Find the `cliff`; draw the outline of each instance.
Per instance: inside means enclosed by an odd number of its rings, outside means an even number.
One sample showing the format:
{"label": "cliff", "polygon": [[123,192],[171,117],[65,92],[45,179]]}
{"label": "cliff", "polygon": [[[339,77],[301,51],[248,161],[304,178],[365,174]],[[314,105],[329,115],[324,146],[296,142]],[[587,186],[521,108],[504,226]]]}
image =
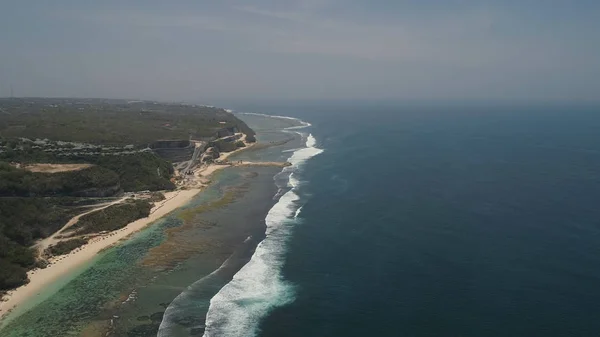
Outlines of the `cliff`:
{"label": "cliff", "polygon": [[172,162],[180,162],[190,160],[194,152],[194,145],[188,140],[161,140],[153,142],[149,147],[158,155],[162,158],[168,160]]}

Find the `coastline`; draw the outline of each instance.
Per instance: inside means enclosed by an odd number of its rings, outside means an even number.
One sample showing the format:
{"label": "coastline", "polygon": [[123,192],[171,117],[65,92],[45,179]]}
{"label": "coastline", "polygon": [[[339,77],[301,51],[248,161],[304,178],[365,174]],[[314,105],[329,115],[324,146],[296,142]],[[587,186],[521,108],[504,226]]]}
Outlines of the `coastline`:
{"label": "coastline", "polygon": [[[49,260],[50,264],[45,269],[35,269],[28,271],[28,283],[6,293],[0,300],[0,328],[11,312],[28,300],[37,295],[60,278],[94,258],[100,252],[128,239],[132,235],[172,212],[184,206],[208,185],[201,184],[185,189],[181,189],[164,193],[166,199],[155,203],[149,216],[132,222],[120,229],[94,238],[84,245],[68,254],[55,257]],[[195,170],[194,177],[206,179],[214,173],[222,169],[235,166],[230,163],[217,164],[213,163],[201,166]],[[257,143],[246,143],[246,147],[240,148],[230,152],[222,153],[219,159],[226,160],[233,155],[253,147]]]}
{"label": "coastline", "polygon": [[[293,228],[301,221],[298,217],[302,208],[308,200],[300,191],[302,167],[305,162],[322,153],[323,149],[317,147],[317,142],[312,133],[297,131],[312,125],[293,117],[274,116],[254,114],[260,116],[293,120],[301,124],[283,128],[281,132],[294,133],[300,136],[303,146],[291,149],[292,153],[283,163],[281,174],[287,176],[286,182],[277,186],[286,188],[284,193],[280,196],[265,216],[265,235],[256,247],[250,258],[216,294],[210,299],[203,328],[203,337],[226,336],[240,336],[256,335],[259,324],[273,309],[294,302],[296,294],[295,286],[284,278],[282,271],[285,261],[287,243],[293,232]],[[163,317],[157,337],[165,337],[175,335]],[[279,162],[251,162],[239,161],[240,166],[250,165],[257,166],[262,164],[273,166]]]}
{"label": "coastline", "polygon": [[[63,314],[46,314],[52,303],[61,307],[71,305],[70,310],[79,306],[81,302],[72,302],[58,303],[54,301],[56,290],[64,288],[73,289],[71,279],[80,279],[78,275],[98,260],[105,261],[103,251],[110,255],[114,252],[113,247],[118,247],[126,241],[137,241],[138,236],[133,237],[132,234],[140,231],[170,213],[190,203],[196,195],[215,183],[219,182],[221,175],[215,176],[215,172],[228,167],[276,167],[285,168],[293,165],[282,156],[256,157],[252,155],[235,158],[238,153],[253,149],[263,149],[262,143],[246,143],[246,147],[223,153],[216,162],[197,164],[192,170],[191,174],[179,175],[179,190],[164,193],[167,199],[156,203],[152,209],[150,217],[134,221],[121,229],[93,239],[85,245],[67,255],[59,256],[52,260],[50,268],[33,270],[28,273],[30,280],[28,284],[8,292],[0,303],[0,331],[14,325],[20,329],[31,330],[30,324],[42,324],[49,329],[64,329],[46,321],[58,322],[55,316]],[[123,321],[118,323],[119,328],[125,331],[131,327],[144,326],[150,323],[132,323]],[[133,314],[131,319],[144,318],[158,309],[150,309],[138,318]],[[110,329],[116,329],[117,323],[110,319]],[[271,141],[266,147],[283,145]],[[231,223],[243,223],[246,219],[237,220]],[[124,318],[129,314],[118,313],[119,317]],[[172,298],[163,298],[162,302],[167,303]],[[91,301],[83,301],[86,305],[90,305]],[[82,293],[74,296],[86,296]],[[130,309],[121,309],[128,313]],[[140,292],[147,292],[144,287]],[[102,283],[96,284],[102,288]],[[295,146],[292,150],[299,150]],[[95,329],[94,322],[91,327]]]}
{"label": "coastline", "polygon": [[35,269],[28,272],[29,283],[26,284],[7,293],[0,302],[0,322],[6,318],[9,313],[21,304],[42,291],[47,286],[69,272],[95,257],[98,253],[124,240],[127,240],[129,236],[141,230],[152,223],[167,215],[173,211],[183,206],[203,189],[198,188],[193,189],[165,192],[166,199],[155,204],[149,216],[130,223],[125,227],[105,235],[94,238],[88,243],[79,249],[68,254],[51,259],[49,266],[43,269]]}

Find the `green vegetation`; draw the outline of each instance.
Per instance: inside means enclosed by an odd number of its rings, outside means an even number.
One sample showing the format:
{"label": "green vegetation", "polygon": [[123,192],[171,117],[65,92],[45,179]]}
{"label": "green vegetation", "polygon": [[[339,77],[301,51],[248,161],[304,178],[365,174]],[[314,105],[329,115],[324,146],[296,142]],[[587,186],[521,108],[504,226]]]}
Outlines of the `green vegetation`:
{"label": "green vegetation", "polygon": [[159,190],[171,190],[176,187],[169,179],[174,171],[171,164],[150,152],[144,152],[126,156],[106,156],[97,158],[92,162],[97,165],[111,170],[118,173],[121,186],[125,192],[135,191],[148,190],[154,191]]}
{"label": "green vegetation", "polygon": [[23,197],[36,196],[77,195],[88,193],[92,190],[100,191],[108,189],[111,195],[119,190],[119,177],[115,172],[102,167],[96,166],[81,170],[75,171],[56,173],[36,173],[16,168],[6,163],[0,162],[0,196],[18,196]]}
{"label": "green vegetation", "polygon": [[[222,109],[212,107],[152,102],[96,99],[0,98],[0,108],[3,114],[0,120],[0,161],[24,163],[89,163],[98,166],[95,172],[87,172],[102,181],[99,187],[106,187],[110,175],[106,170],[103,175],[102,168],[118,173],[121,188],[126,191],[174,189],[174,185],[170,180],[173,170],[171,164],[145,148],[161,139],[177,139],[187,143],[189,139],[210,140],[225,129],[238,130],[246,134],[251,142],[254,138],[254,131],[232,114]],[[28,179],[34,179],[35,175],[24,175],[17,181],[0,187],[0,195],[23,195],[25,191],[16,189],[15,183],[27,190],[31,185]],[[42,186],[32,194],[65,194],[62,177],[55,176],[51,186]],[[218,146],[229,151],[236,149],[236,144],[222,144]],[[89,185],[95,185],[93,179]]]}
{"label": "green vegetation", "polygon": [[21,198],[1,197],[0,202],[0,292],[19,286],[27,282],[26,271],[35,266],[35,253],[29,247],[38,239],[46,237],[57,230],[73,216],[78,212],[73,209],[74,198]]}
{"label": "green vegetation", "polygon": [[69,253],[74,250],[86,244],[88,241],[87,239],[79,238],[67,240],[65,241],[61,241],[56,244],[49,247],[48,250],[49,253],[54,256],[64,255]]}
{"label": "green vegetation", "polygon": [[[123,157],[109,156],[95,158],[96,166],[81,170],[56,173],[38,173],[16,168],[4,162],[0,162],[0,292],[22,285],[27,281],[26,271],[35,265],[35,254],[29,247],[37,240],[48,236],[55,232],[79,211],[76,206],[87,203],[88,198],[76,198],[72,196],[112,196],[122,188],[128,191],[173,189],[174,185],[168,179],[172,173],[172,165],[151,153],[139,153],[134,155]],[[129,205],[124,205],[120,208],[109,208],[103,223],[90,216],[92,221],[84,226],[83,233],[120,228],[129,222],[148,215],[151,206],[146,202],[140,202]],[[54,254],[59,251],[66,251],[67,246],[54,247]]]}
{"label": "green vegetation", "polygon": [[0,234],[12,241],[20,245],[29,246],[33,244],[35,240],[47,237],[58,230],[61,227],[72,217],[82,211],[74,207],[74,198],[38,198],[2,197],[0,200]]}
{"label": "green vegetation", "polygon": [[235,143],[237,148],[241,148],[246,147],[245,143],[242,141],[240,140]]}
{"label": "green vegetation", "polygon": [[[169,180],[174,170],[170,163],[150,152],[140,152],[131,155],[123,156],[89,156],[68,160],[54,156],[45,155],[45,160],[38,161],[39,156],[29,158],[22,154],[16,161],[22,163],[33,163],[37,162],[50,163],[89,163],[97,165],[84,170],[60,173],[47,174],[43,173],[33,173],[15,168],[1,161],[10,159],[0,155],[0,196],[7,195],[25,196],[30,195],[45,195],[72,194],[79,191],[91,188],[106,188],[118,185],[125,191],[156,190],[172,190],[176,186]],[[113,193],[118,192],[118,187]]]}
{"label": "green vegetation", "polygon": [[229,152],[233,151],[238,148],[237,147],[236,143],[234,141],[230,141],[222,139],[218,139],[209,143],[210,148],[211,147],[216,147],[219,151],[220,152]]}
{"label": "green vegetation", "polygon": [[72,226],[75,235],[79,235],[83,234],[96,233],[104,231],[112,231],[122,228],[132,221],[149,216],[152,207],[149,202],[142,200],[136,200],[129,203],[121,205],[113,205],[98,211],[87,214],[81,217],[77,223]]}
{"label": "green vegetation", "polygon": [[157,202],[165,200],[166,198],[164,194],[160,192],[153,192],[149,200],[152,202]]}
{"label": "green vegetation", "polygon": [[[17,255],[30,256],[33,255],[27,252],[14,250],[12,246],[5,247],[4,242],[0,242],[1,246],[0,247],[0,296],[6,291],[20,286],[28,282],[26,266],[24,267],[18,264],[11,263],[9,259],[4,258],[2,255],[9,254],[13,256]],[[23,247],[17,246],[21,249]]]}
{"label": "green vegetation", "polygon": [[[3,152],[0,152],[0,161],[11,162],[15,162],[27,164],[30,163],[76,163],[82,161],[81,159],[77,158],[57,157],[54,153],[50,153],[37,149],[30,149],[19,151],[14,150],[5,148]],[[0,138],[0,144],[2,141]]]}
{"label": "green vegetation", "polygon": [[222,109],[212,107],[152,102],[130,102],[123,100],[88,99],[12,98],[10,99],[0,99],[0,108],[4,112],[0,121],[0,136],[4,138],[14,138],[23,137],[32,139],[36,138],[97,144],[145,146],[154,141],[162,139],[187,139],[191,136],[196,139],[211,137],[221,128],[234,127],[250,136],[255,134],[244,122]]}
{"label": "green vegetation", "polygon": [[[132,191],[145,189],[156,190],[173,188],[173,184],[168,180],[172,172],[171,165],[151,153],[140,153],[124,157],[109,156],[96,158],[96,166],[81,170],[56,173],[38,173],[16,168],[6,163],[0,162],[0,292],[22,285],[27,281],[26,271],[35,266],[35,254],[29,247],[37,240],[48,236],[55,232],[79,211],[76,207],[89,199],[70,197],[71,196],[100,196],[113,195],[121,188]],[[151,207],[147,202],[142,201],[120,206],[112,206],[101,212],[92,213],[82,218],[80,233],[87,233],[120,228],[134,220],[148,215]],[[66,252],[75,242],[53,247],[52,254]]]}
{"label": "green vegetation", "polygon": [[[243,122],[221,108],[151,102],[129,102],[122,100],[81,99],[7,98],[0,100],[0,292],[27,283],[26,271],[36,266],[36,253],[30,249],[34,241],[48,236],[60,229],[69,219],[81,211],[79,206],[95,198],[113,196],[122,191],[131,192],[147,190],[154,191],[175,189],[175,185],[170,180],[174,171],[171,163],[160,157],[148,147],[159,140],[181,140],[183,146],[191,139],[211,141],[224,129],[236,129],[246,134],[249,141],[253,141],[255,133]],[[148,201],[134,201],[123,205],[115,205],[83,216],[74,227],[76,235],[118,229],[135,220],[149,215],[151,207]],[[51,164],[86,163],[94,166],[80,170],[54,173],[32,172],[18,168],[18,164],[46,163]],[[57,244],[48,250],[53,254],[63,254],[83,244],[79,238]],[[157,194],[149,200],[162,200],[165,196]],[[235,149],[239,144],[232,142],[226,145]]]}
{"label": "green vegetation", "polygon": [[[69,219],[83,211],[78,207],[80,198],[62,197],[43,198],[39,197],[0,197],[0,293],[27,283],[26,271],[36,266],[36,252],[29,248],[36,240],[44,238],[59,230]],[[100,211],[83,216],[75,226],[81,234],[118,229],[137,219],[148,216],[151,206],[147,201],[136,201],[125,205],[114,205]],[[65,252],[75,246],[75,241],[54,246],[50,252],[55,255]]]}

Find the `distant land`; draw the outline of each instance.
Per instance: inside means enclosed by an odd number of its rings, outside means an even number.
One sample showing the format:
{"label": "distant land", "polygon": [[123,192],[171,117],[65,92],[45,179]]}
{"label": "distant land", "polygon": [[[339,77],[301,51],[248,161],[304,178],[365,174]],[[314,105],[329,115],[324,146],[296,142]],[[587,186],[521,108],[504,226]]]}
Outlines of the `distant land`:
{"label": "distant land", "polygon": [[255,141],[255,132],[242,121],[224,109],[198,105],[105,99],[36,98],[1,98],[0,103],[0,295],[29,282],[27,271],[37,268],[45,268],[55,257],[66,254],[107,233],[123,228],[135,220],[147,217],[158,207],[163,206],[166,192],[178,190],[197,189],[208,181],[199,174],[194,174],[193,169],[202,165],[206,175],[215,170],[207,165],[226,163],[222,152],[231,152],[252,145]]}

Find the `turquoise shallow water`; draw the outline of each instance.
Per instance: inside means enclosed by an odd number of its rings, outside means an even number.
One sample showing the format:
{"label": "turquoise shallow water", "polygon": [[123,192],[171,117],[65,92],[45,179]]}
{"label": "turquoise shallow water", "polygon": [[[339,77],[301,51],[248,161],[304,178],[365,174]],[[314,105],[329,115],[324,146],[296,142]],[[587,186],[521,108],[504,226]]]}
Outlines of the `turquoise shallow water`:
{"label": "turquoise shallow water", "polygon": [[[113,336],[251,336],[597,336],[599,331],[600,233],[598,228],[600,191],[600,109],[577,107],[370,107],[348,106],[258,109],[253,110],[298,117],[314,124],[288,143],[239,154],[239,159],[290,160],[295,165],[279,175],[276,170],[247,169],[224,171],[217,184],[187,208],[191,210],[233,194],[236,200],[193,217],[192,225],[182,223],[183,214],[153,225],[125,245],[109,251],[93,266],[44,303],[14,322],[14,329],[0,331],[0,336],[61,335],[71,332],[91,336],[113,320]],[[261,129],[263,141],[276,145],[291,134],[274,132],[277,127],[267,125]],[[255,123],[261,124],[261,116],[247,117]]]}
{"label": "turquoise shallow water", "polygon": [[[71,332],[91,336],[113,320],[114,336],[258,336],[596,336],[600,330],[598,314],[600,271],[599,207],[600,193],[600,109],[580,107],[319,107],[251,109],[298,117],[314,124],[287,144],[239,154],[239,159],[278,160],[288,158],[296,165],[273,178],[277,170],[232,170],[222,172],[221,183],[198,198],[190,210],[234,192],[235,201],[203,213],[188,227],[175,217],[152,226],[128,243],[106,253],[97,263],[54,296],[16,321],[11,334],[3,330],[0,336],[51,335]],[[282,141],[291,133],[279,134],[267,125],[261,131],[267,143]],[[164,250],[170,241],[176,248]]]}
{"label": "turquoise shallow water", "polygon": [[[105,336],[107,332],[112,336],[155,336],[162,321],[165,310],[173,300],[190,286],[215,271],[228,259],[229,264],[201,287],[182,305],[189,309],[173,319],[173,336],[187,336],[202,329],[210,298],[247,262],[257,244],[264,236],[264,217],[274,203],[277,187],[273,178],[281,169],[269,167],[228,168],[217,173],[211,186],[196,197],[190,204],[151,225],[123,244],[102,253],[80,275],[72,275],[71,280],[53,295],[27,312],[17,317],[0,331],[0,336],[63,336],[68,335]],[[298,146],[290,142],[277,148],[269,147],[247,154],[254,158],[273,158],[287,146]],[[288,135],[276,133],[278,125],[268,125],[269,119],[261,118],[254,123],[263,124],[268,133],[268,139],[288,139]],[[269,154],[261,157],[261,151]]]}
{"label": "turquoise shallow water", "polygon": [[124,286],[136,277],[149,277],[148,273],[137,267],[136,263],[148,249],[160,243],[164,238],[161,229],[165,227],[177,225],[177,221],[170,218],[153,225],[148,229],[138,234],[126,243],[104,253],[91,267],[71,281],[50,298],[14,320],[0,332],[0,336],[56,336],[77,333],[90,321],[101,313],[106,304],[116,299],[122,291]]}

